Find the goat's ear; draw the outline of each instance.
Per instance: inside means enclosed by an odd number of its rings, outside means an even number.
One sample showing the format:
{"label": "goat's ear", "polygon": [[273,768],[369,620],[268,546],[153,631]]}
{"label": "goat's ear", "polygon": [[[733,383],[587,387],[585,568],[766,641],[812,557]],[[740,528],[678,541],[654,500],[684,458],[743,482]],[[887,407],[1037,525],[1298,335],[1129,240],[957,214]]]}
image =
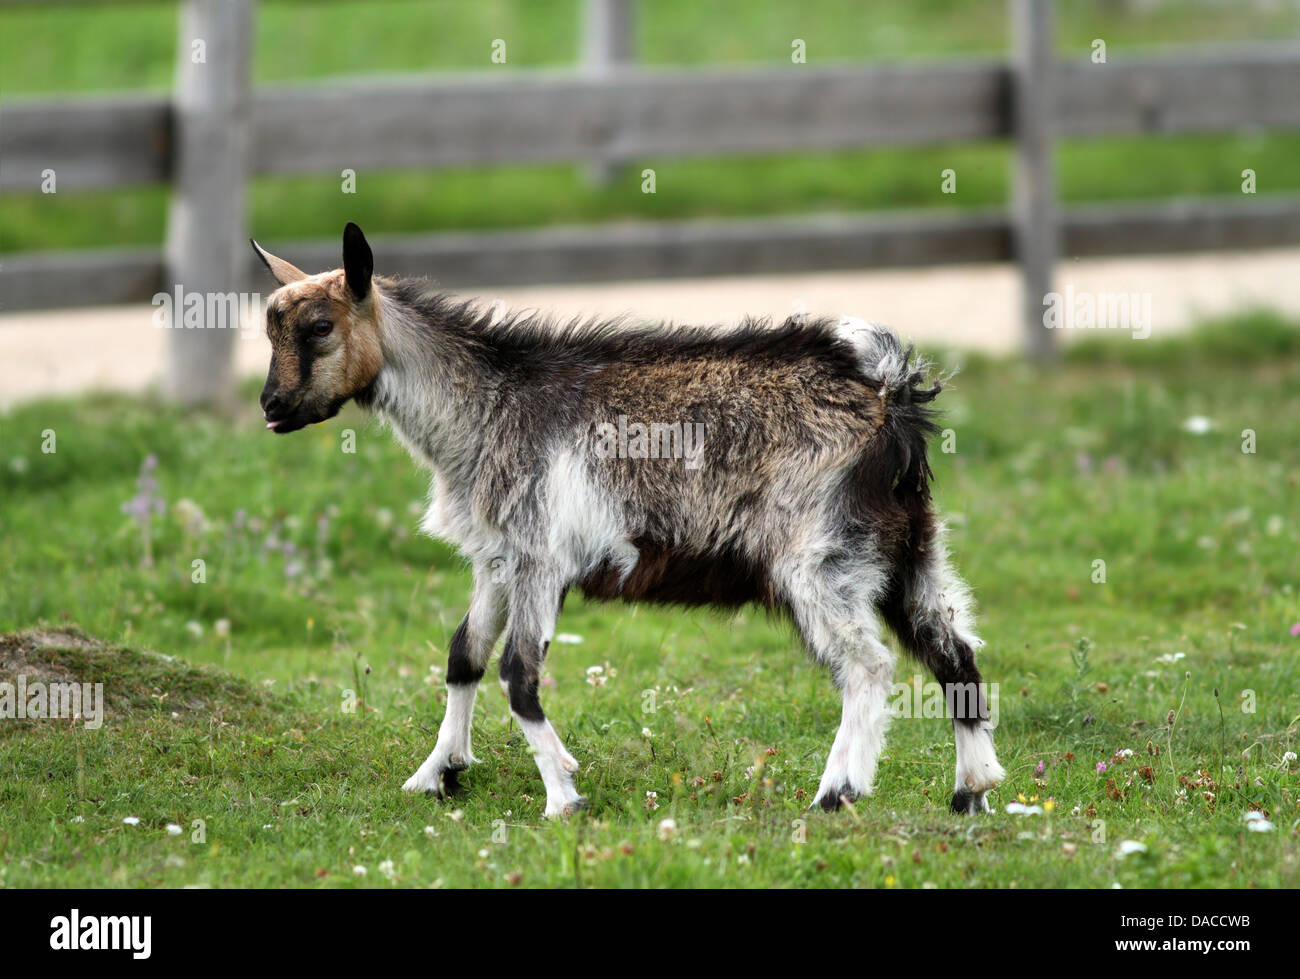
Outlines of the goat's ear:
{"label": "goat's ear", "polygon": [[263,262],[279,284],[284,285],[307,278],[307,274],[290,263],[267,252],[254,240],[250,238],[250,243],[255,252]]}
{"label": "goat's ear", "polygon": [[343,240],[343,259],[346,281],[352,296],[358,301],[363,300],[369,295],[373,270],[373,255],[362,231],[355,223],[349,222],[344,229]]}

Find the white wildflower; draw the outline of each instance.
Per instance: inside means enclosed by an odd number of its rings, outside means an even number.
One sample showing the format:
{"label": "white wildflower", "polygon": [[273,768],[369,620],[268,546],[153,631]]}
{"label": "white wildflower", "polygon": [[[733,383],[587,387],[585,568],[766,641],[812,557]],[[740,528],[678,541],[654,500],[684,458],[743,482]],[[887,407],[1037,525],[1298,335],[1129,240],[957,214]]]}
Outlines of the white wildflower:
{"label": "white wildflower", "polygon": [[1260,812],[1252,810],[1244,814],[1244,819],[1248,830],[1254,832],[1272,832],[1276,827]]}
{"label": "white wildflower", "polygon": [[1043,815],[1043,807],[1036,805],[1028,805],[1018,802],[1011,802],[1006,805],[1005,810],[1008,814],[1026,816],[1039,815]]}

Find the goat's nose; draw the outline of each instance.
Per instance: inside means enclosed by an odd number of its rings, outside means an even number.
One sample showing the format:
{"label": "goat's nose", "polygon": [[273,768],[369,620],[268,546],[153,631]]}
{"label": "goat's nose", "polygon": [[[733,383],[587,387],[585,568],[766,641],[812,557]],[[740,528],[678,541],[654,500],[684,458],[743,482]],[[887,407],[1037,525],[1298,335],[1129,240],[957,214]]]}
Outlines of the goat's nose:
{"label": "goat's nose", "polygon": [[262,391],[260,398],[260,404],[264,412],[269,415],[273,413],[281,407],[283,402],[277,391],[273,389],[267,388]]}

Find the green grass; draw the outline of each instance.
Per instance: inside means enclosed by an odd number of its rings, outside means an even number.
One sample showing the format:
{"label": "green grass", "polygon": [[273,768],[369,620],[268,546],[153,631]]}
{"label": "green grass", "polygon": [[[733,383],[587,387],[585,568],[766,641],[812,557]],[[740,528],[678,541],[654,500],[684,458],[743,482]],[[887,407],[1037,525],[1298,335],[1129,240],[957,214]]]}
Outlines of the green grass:
{"label": "green grass", "polygon": [[[578,782],[594,809],[563,824],[544,822],[541,780],[493,682],[485,684],[475,712],[475,765],[453,803],[404,796],[398,787],[428,753],[444,706],[445,647],[466,603],[470,577],[453,553],[413,532],[426,481],[386,432],[356,413],[281,440],[259,427],[251,386],[237,418],[177,413],[155,400],[104,396],[24,405],[0,417],[0,632],[79,626],[106,646],[76,636],[29,645],[28,663],[105,683],[112,714],[99,731],[51,721],[0,721],[0,882],[10,886],[391,886],[636,886],[1295,886],[1300,883],[1300,782],[1284,755],[1300,742],[1300,640],[1288,632],[1299,619],[1300,329],[1259,315],[1217,325],[1181,341],[1076,345],[1057,369],[972,357],[941,398],[957,452],[934,452],[939,502],[950,520],[952,551],[980,601],[984,675],[1000,685],[998,747],[1010,778],[992,797],[996,814],[965,820],[946,813],[954,762],[951,727],[939,718],[895,719],[874,796],[837,815],[805,812],[838,719],[837,697],[785,627],[752,610],[734,616],[570,601],[558,627],[583,641],[552,646],[543,703],[582,768]],[[143,526],[121,511],[149,454],[167,511]],[[1035,817],[1004,813],[1019,795],[1053,809]],[[1277,829],[1248,833],[1243,814],[1262,809]],[[1208,434],[1189,434],[1182,423],[1197,414],[1213,420]],[[1120,858],[1121,840],[1143,841],[1147,853]],[[1254,429],[1258,452],[1242,453],[1241,431]],[[345,430],[356,431],[356,454],[340,451]],[[1095,560],[1106,561],[1106,583],[1092,583]],[[593,665],[606,668],[604,686],[586,680]],[[676,820],[676,834],[660,839],[662,819]]]}
{"label": "green grass", "polygon": [[[264,84],[376,73],[489,68],[492,40],[507,41],[507,65],[520,68],[570,65],[579,57],[580,0],[481,0],[264,0],[258,4],[253,77]],[[852,0],[807,0],[797,5],[721,0],[705,5],[686,0],[652,0],[636,4],[636,60],[653,66],[740,63],[789,64],[793,39],[805,40],[809,62],[1000,54],[1009,44],[1008,0],[874,0],[869,6]],[[7,6],[0,14],[0,95],[10,96],[58,92],[169,88],[172,79],[178,23],[177,4],[155,0],[97,4],[53,3]],[[1283,40],[1300,34],[1300,12],[1288,4],[1233,6],[1193,2],[1133,5],[1094,0],[1065,0],[1058,4],[1057,47],[1063,56],[1087,56],[1094,38],[1106,39],[1108,50],[1127,52],[1172,44]]]}
{"label": "green grass", "polygon": [[[574,166],[506,167],[473,170],[359,173],[356,195],[342,195],[336,175],[254,180],[248,208],[252,232],[271,239],[334,236],[347,220],[358,220],[370,233],[511,227],[624,219],[663,219],[929,207],[976,207],[1005,203],[1010,160],[1006,146],[979,144],[716,160],[634,159],[611,186],[595,186]],[[493,70],[487,58],[493,38],[506,39],[509,69],[568,66],[578,57],[577,2],[271,2],[260,4],[254,70],[259,85],[394,72]],[[1006,0],[968,2],[811,0],[797,5],[658,0],[640,6],[637,57],[648,64],[788,63],[792,38],[806,41],[809,62],[998,54],[1007,46]],[[166,90],[173,75],[177,26],[173,3],[142,3],[0,8],[0,98],[110,90]],[[1260,195],[1300,190],[1300,136],[1280,133],[1081,140],[1064,143],[1060,157],[1060,193],[1070,202],[1179,195],[1238,195],[1244,168],[1256,170]],[[1300,9],[1288,7],[1155,4],[1147,10],[1103,2],[1061,3],[1057,44],[1062,56],[1086,55],[1094,38],[1104,38],[1113,57],[1159,44],[1282,39],[1300,34]],[[159,244],[164,236],[169,196],[165,187],[83,192],[64,182],[57,195],[15,194],[1,201],[0,252]],[[640,172],[647,166],[657,170],[657,194],[642,195]],[[950,167],[958,174],[956,195],[940,193],[941,172]]]}
{"label": "green grass", "polygon": [[[1003,144],[968,144],[911,149],[765,157],[744,160],[642,160],[606,187],[593,186],[572,166],[514,167],[428,173],[407,171],[359,175],[356,195],[341,196],[336,178],[263,178],[251,182],[250,225],[254,236],[282,241],[336,236],[345,221],[355,220],[369,231],[416,232],[432,229],[495,229],[610,220],[656,220],[922,208],[969,208],[999,205],[1008,201],[1010,150]],[[1059,154],[1059,191],[1066,204],[1170,196],[1239,196],[1242,168],[1256,170],[1261,207],[1271,194],[1300,190],[1300,170],[1292,163],[1300,153],[1300,134],[1270,136],[1129,138],[1064,143]],[[117,191],[17,195],[5,198],[0,252],[105,245],[152,245],[163,241],[169,193],[161,187]],[[656,194],[640,193],[642,165],[656,169]],[[941,173],[949,167],[957,172],[957,194],[941,193]]]}

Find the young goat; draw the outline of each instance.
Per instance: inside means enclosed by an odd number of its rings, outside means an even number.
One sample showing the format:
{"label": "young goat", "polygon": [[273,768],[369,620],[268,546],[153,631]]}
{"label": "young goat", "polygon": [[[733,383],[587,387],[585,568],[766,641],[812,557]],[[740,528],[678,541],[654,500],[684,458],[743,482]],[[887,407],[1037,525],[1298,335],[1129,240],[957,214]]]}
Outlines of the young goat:
{"label": "young goat", "polygon": [[984,793],[1002,779],[975,653],[977,646],[967,588],[951,569],[930,498],[926,439],[934,429],[927,406],[940,387],[922,388],[922,371],[890,331],[855,320],[791,319],[778,326],[749,322],[734,331],[592,323],[555,324],[532,316],[503,317],[430,291],[419,281],[373,277],[372,252],[358,226],[349,223],[343,235],[343,269],[311,276],[253,245],[281,286],[268,300],[267,329],[274,349],[261,402],[269,428],[282,435],[334,416],[349,398],[384,417],[415,457],[433,470],[432,502],[421,528],[455,543],[474,568],[469,611],[451,639],[446,677],[448,705],[435,748],[403,788],[444,796],[471,761],[471,722],[476,691],[498,637],[505,632],[499,682],[532,749],[547,793],[548,817],[583,807],[574,779],[579,767],[541,710],[538,679],[566,592],[573,585],[595,598],[735,606],[755,601],[792,617],[811,657],[828,668],[842,696],[842,718],[814,801],[828,811],[870,792],[888,721],[894,655],[881,639],[876,613],[946,690],[957,742],[954,812],[988,810]]}

